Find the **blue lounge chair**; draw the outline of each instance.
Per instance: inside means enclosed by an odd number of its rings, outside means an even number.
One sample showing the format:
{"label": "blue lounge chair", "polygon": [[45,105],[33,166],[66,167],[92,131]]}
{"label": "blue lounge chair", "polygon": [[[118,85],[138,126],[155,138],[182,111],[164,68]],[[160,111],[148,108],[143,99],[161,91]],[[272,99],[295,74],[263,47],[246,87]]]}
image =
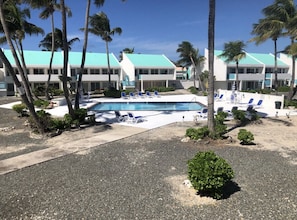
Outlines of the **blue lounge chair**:
{"label": "blue lounge chair", "polygon": [[147,92],[146,90],[146,96],[150,98],[152,98],[153,97],[148,90]]}
{"label": "blue lounge chair", "polygon": [[143,116],[134,116],[134,114],[130,112],[128,112],[128,116],[126,121],[130,123],[134,123],[143,122],[144,120]]}
{"label": "blue lounge chair", "polygon": [[221,94],[217,99],[216,97],[215,101],[222,101],[223,99],[224,94]]}
{"label": "blue lounge chair", "polygon": [[158,91],[154,91],[154,96],[157,97],[161,97],[158,93]]}
{"label": "blue lounge chair", "polygon": [[138,97],[144,98],[144,96],[140,90],[138,93]]}
{"label": "blue lounge chair", "polygon": [[128,98],[125,92],[121,92],[121,98],[125,99],[129,99]]}
{"label": "blue lounge chair", "polygon": [[134,93],[132,92],[130,92],[129,95],[129,97],[135,99],[136,97]]}
{"label": "blue lounge chair", "polygon": [[260,99],[257,104],[253,105],[254,109],[261,108],[262,106],[263,101],[264,100]]}
{"label": "blue lounge chair", "polygon": [[208,109],[206,108],[201,109],[203,110],[196,112],[198,113],[198,117],[203,119],[207,118],[208,113]]}

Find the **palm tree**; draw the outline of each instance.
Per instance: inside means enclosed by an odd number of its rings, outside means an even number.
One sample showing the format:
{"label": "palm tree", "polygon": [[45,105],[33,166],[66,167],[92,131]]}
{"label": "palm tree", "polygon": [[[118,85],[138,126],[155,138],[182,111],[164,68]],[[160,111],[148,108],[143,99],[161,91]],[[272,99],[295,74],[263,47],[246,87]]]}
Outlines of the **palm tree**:
{"label": "palm tree", "polygon": [[[84,41],[82,53],[82,57],[79,75],[78,76],[76,88],[75,104],[74,108],[77,109],[79,109],[79,102],[80,94],[82,83],[82,73],[84,72],[84,68],[86,56],[87,46],[88,40],[88,36],[89,18],[90,8],[91,4],[91,0],[87,0],[87,4],[85,14],[84,33]],[[94,4],[98,7],[102,6],[104,4],[105,0],[94,0]]]}
{"label": "palm tree", "polygon": [[[37,127],[40,134],[44,133],[43,127],[35,110],[33,103],[28,99],[27,92],[24,88],[22,84],[18,79],[9,61],[1,49],[0,52],[0,58],[3,63],[4,63],[13,79],[19,93],[24,103],[28,108],[31,115]],[[17,54],[13,45],[11,38],[11,34],[7,24],[6,17],[4,13],[4,4],[4,0],[0,0],[0,19],[3,31],[5,35],[9,46],[19,70],[20,71],[22,70],[21,65],[18,59]],[[6,1],[5,1],[6,4],[8,2]]]}
{"label": "palm tree", "polygon": [[209,84],[208,93],[208,119],[207,123],[209,131],[213,134],[215,130],[214,119],[214,49],[215,29],[215,5],[216,1],[214,0],[209,0],[209,9],[208,30],[208,48],[209,52],[208,56],[209,76],[209,81],[208,86]]}
{"label": "palm tree", "polygon": [[[41,50],[48,51],[54,51],[54,52],[59,50],[63,50],[63,38],[61,29],[55,28],[54,37],[54,45],[52,45],[52,33],[48,33],[44,38],[44,39],[40,41],[39,46],[39,47],[43,48],[45,48]],[[71,46],[77,41],[79,41],[79,38],[75,37],[77,38],[73,38],[67,42],[68,46],[68,49],[71,50]]]}
{"label": "palm tree", "polygon": [[119,61],[122,61],[123,57],[123,53],[129,54],[133,54],[134,52],[134,48],[124,48],[121,52],[120,50]]}
{"label": "palm tree", "polygon": [[[196,73],[198,73],[198,67],[201,63],[205,61],[205,57],[200,55],[199,53],[199,49],[195,49],[191,43],[187,41],[183,41],[182,43],[178,45],[178,49],[175,51],[180,53],[179,57],[181,58],[177,61],[178,64],[183,66],[184,67],[188,67],[192,65],[194,68],[194,87],[196,87]],[[201,87],[202,91],[204,91],[204,87],[201,81],[200,75],[198,74],[199,86],[200,89]]]}
{"label": "palm tree", "polygon": [[88,29],[90,33],[95,34],[93,35],[99,36],[105,41],[106,45],[107,62],[108,66],[108,76],[109,88],[112,86],[111,83],[110,64],[108,43],[112,41],[112,36],[117,33],[118,34],[120,35],[122,33],[122,29],[120,27],[116,27],[112,29],[111,30],[110,23],[110,22],[107,16],[104,12],[99,12],[90,17],[90,24],[91,28]]}
{"label": "palm tree", "polygon": [[226,58],[225,62],[229,63],[230,62],[235,62],[236,64],[236,90],[239,90],[239,81],[238,77],[239,61],[245,57],[246,55],[245,51],[244,53],[244,48],[246,45],[241,41],[230,41],[232,42],[225,43],[223,53],[218,56]]}
{"label": "palm tree", "polygon": [[257,35],[249,41],[255,41],[257,45],[264,42],[268,39],[272,39],[274,43],[274,71],[275,77],[274,86],[277,91],[278,86],[277,67],[277,52],[278,54],[277,45],[277,41],[280,37],[285,35],[284,30],[292,17],[294,17],[296,12],[293,0],[276,0],[273,4],[266,7],[262,10],[262,12],[266,18],[260,19],[258,23],[253,25],[253,29],[252,34]]}
{"label": "palm tree", "polygon": [[[26,34],[32,35],[33,34],[44,34],[43,29],[33,24],[26,21],[27,18],[30,18],[30,10],[27,8],[22,9],[15,4],[14,1],[6,1],[3,6],[3,10],[4,10],[7,27],[9,31],[9,36],[11,40],[12,45],[14,49],[13,53],[17,51],[20,56],[20,61],[18,57],[16,62],[18,70],[22,79],[27,96],[29,101],[33,103],[33,99],[32,94],[27,75],[27,70],[23,50],[23,46],[22,42]],[[8,43],[6,36],[0,38],[0,43]],[[3,32],[3,27],[1,31]]]}
{"label": "palm tree", "polygon": [[69,46],[67,40],[67,24],[66,22],[67,18],[66,14],[67,10],[64,0],[60,0],[62,17],[62,32],[63,50],[64,60],[63,65],[62,82],[63,86],[63,90],[65,98],[67,103],[68,109],[70,116],[74,119],[75,117],[74,112],[71,101],[69,97],[69,91],[67,85],[67,79],[68,75],[67,72],[68,68],[69,50]]}

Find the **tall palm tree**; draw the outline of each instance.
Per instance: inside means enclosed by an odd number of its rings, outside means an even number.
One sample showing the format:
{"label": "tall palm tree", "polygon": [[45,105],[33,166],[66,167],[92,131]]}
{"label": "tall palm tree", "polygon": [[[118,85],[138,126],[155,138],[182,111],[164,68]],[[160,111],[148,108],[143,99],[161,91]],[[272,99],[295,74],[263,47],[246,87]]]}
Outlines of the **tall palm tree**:
{"label": "tall palm tree", "polygon": [[215,7],[216,1],[214,0],[209,0],[209,9],[208,30],[208,48],[209,52],[208,57],[209,75],[208,102],[208,119],[207,124],[209,129],[211,133],[214,133],[215,129],[214,120],[214,49],[215,29]]}
{"label": "tall palm tree", "polygon": [[[17,52],[19,55],[16,62],[19,73],[22,79],[27,96],[29,101],[33,103],[33,99],[31,90],[27,75],[27,70],[23,50],[23,46],[22,42],[26,34],[32,35],[33,34],[44,34],[43,29],[31,23],[27,22],[26,18],[30,18],[30,10],[27,8],[20,8],[14,1],[10,0],[11,1],[6,1],[4,5],[3,4],[3,9],[5,14],[6,24],[9,31],[9,36],[11,40],[12,46],[15,49],[11,52]],[[0,38],[0,43],[7,43],[8,41],[6,35]]]}
{"label": "tall palm tree", "polygon": [[[32,8],[35,8],[42,9],[42,12],[38,16],[42,19],[48,19],[50,16],[51,24],[51,28],[53,34],[55,32],[54,17],[54,12],[58,10],[60,11],[61,9],[60,3],[59,5],[56,0],[23,0],[23,2],[28,3],[29,3]],[[51,50],[47,50],[52,52],[51,55],[49,63],[48,79],[46,85],[45,94],[48,100],[50,99],[48,91],[49,87],[49,85],[52,73],[52,65],[54,54],[54,49],[55,35],[51,35],[51,46],[52,46]],[[67,7],[66,6],[67,13],[69,17],[72,16],[71,10]]]}
{"label": "tall palm tree", "polygon": [[[84,33],[84,42],[82,52],[82,58],[80,68],[80,72],[78,73],[78,77],[76,87],[75,105],[74,107],[75,109],[79,109],[79,103],[80,93],[82,85],[82,77],[84,70],[85,61],[86,57],[87,46],[88,40],[88,34],[89,20],[89,16],[91,4],[91,0],[87,0],[87,2],[85,14]],[[105,0],[94,0],[94,4],[98,7],[102,6],[104,4]]]}
{"label": "tall palm tree", "polygon": [[63,65],[62,82],[63,86],[63,90],[64,94],[67,104],[69,113],[72,118],[75,118],[74,112],[71,101],[69,97],[69,92],[67,84],[68,74],[67,75],[68,70],[69,50],[69,46],[67,40],[67,22],[66,24],[67,17],[66,15],[67,11],[67,7],[65,6],[65,2],[64,0],[60,0],[62,17],[62,32],[63,50],[64,60]]}
{"label": "tall palm tree", "polygon": [[[55,29],[54,36],[55,34],[54,41],[54,45],[52,45],[52,33],[48,33],[44,38],[44,39],[40,41],[39,46],[40,47],[45,49],[42,50],[47,51],[54,51],[54,52],[59,50],[63,50],[63,39],[62,32],[60,29],[56,28]],[[76,37],[71,39],[67,42],[68,46],[68,49],[71,50],[71,46],[77,41],[79,41],[79,38]]]}
{"label": "tall palm tree", "polygon": [[[28,108],[31,115],[35,123],[40,134],[44,133],[43,127],[35,110],[33,103],[28,99],[26,91],[23,86],[21,82],[18,79],[9,61],[1,49],[0,52],[0,58],[3,63],[4,63],[13,79],[19,93],[24,103]],[[4,3],[8,3],[6,2],[8,1],[0,0],[0,19],[3,31],[5,35],[9,46],[19,70],[19,72],[22,68],[17,56],[17,54],[13,45],[11,38],[11,34],[7,24],[6,17],[4,11]]]}
{"label": "tall palm tree", "polygon": [[110,58],[108,43],[112,41],[112,37],[115,33],[120,35],[122,33],[122,29],[120,27],[116,27],[111,29],[110,24],[110,22],[107,16],[104,12],[100,12],[90,16],[90,24],[91,28],[88,29],[90,33],[95,34],[93,35],[99,36],[105,41],[107,58],[108,70],[108,76],[109,88],[112,86],[111,83],[110,62]]}
{"label": "tall palm tree", "polygon": [[245,57],[246,57],[246,53],[244,51],[244,47],[246,46],[243,41],[231,41],[229,42],[224,44],[224,48],[223,53],[218,56],[226,58],[225,62],[229,63],[231,62],[235,62],[236,64],[236,90],[239,90],[239,81],[238,77],[239,61]]}
{"label": "tall palm tree", "polygon": [[257,45],[264,42],[268,39],[272,39],[274,43],[274,73],[275,77],[274,86],[277,91],[278,86],[277,63],[277,52],[278,54],[277,45],[277,40],[281,37],[285,35],[284,30],[292,17],[295,13],[295,8],[293,0],[275,0],[273,4],[266,7],[261,12],[266,16],[262,19],[259,19],[258,23],[253,25],[253,29],[252,34],[257,35],[249,41],[255,41]]}
{"label": "tall palm tree", "polygon": [[[187,41],[183,41],[182,43],[178,45],[178,49],[175,51],[181,54],[179,55],[180,59],[177,62],[178,64],[183,66],[184,67],[188,67],[192,65],[194,68],[194,87],[196,87],[196,73],[198,73],[198,66],[205,60],[205,57],[200,55],[199,53],[199,49],[195,49],[191,43]],[[204,92],[204,87],[201,81],[200,75],[198,74],[199,85],[199,89],[200,87]]]}

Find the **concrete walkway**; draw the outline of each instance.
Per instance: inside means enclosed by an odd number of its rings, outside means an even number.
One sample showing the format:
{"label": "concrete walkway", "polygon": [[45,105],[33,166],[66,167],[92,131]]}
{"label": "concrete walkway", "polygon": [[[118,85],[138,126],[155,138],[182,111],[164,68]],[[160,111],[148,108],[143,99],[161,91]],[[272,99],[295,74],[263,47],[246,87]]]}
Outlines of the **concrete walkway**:
{"label": "concrete walkway", "polygon": [[93,135],[86,138],[79,139],[72,141],[66,142],[62,142],[57,146],[44,149],[21,155],[0,161],[0,175],[12,172],[16,170],[31,166],[40,163],[81,151],[89,149],[93,147],[125,138],[146,131],[147,129],[132,127],[128,127],[117,125],[112,125],[112,129],[106,130],[98,135]]}

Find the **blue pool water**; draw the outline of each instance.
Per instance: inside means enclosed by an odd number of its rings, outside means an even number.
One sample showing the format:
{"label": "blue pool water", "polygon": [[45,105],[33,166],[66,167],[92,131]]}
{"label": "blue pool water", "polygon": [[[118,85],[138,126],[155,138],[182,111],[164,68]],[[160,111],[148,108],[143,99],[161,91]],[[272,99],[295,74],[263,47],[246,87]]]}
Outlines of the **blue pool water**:
{"label": "blue pool water", "polygon": [[98,103],[88,109],[91,111],[194,111],[202,109],[202,105],[198,103],[194,102],[101,102],[103,103]]}

